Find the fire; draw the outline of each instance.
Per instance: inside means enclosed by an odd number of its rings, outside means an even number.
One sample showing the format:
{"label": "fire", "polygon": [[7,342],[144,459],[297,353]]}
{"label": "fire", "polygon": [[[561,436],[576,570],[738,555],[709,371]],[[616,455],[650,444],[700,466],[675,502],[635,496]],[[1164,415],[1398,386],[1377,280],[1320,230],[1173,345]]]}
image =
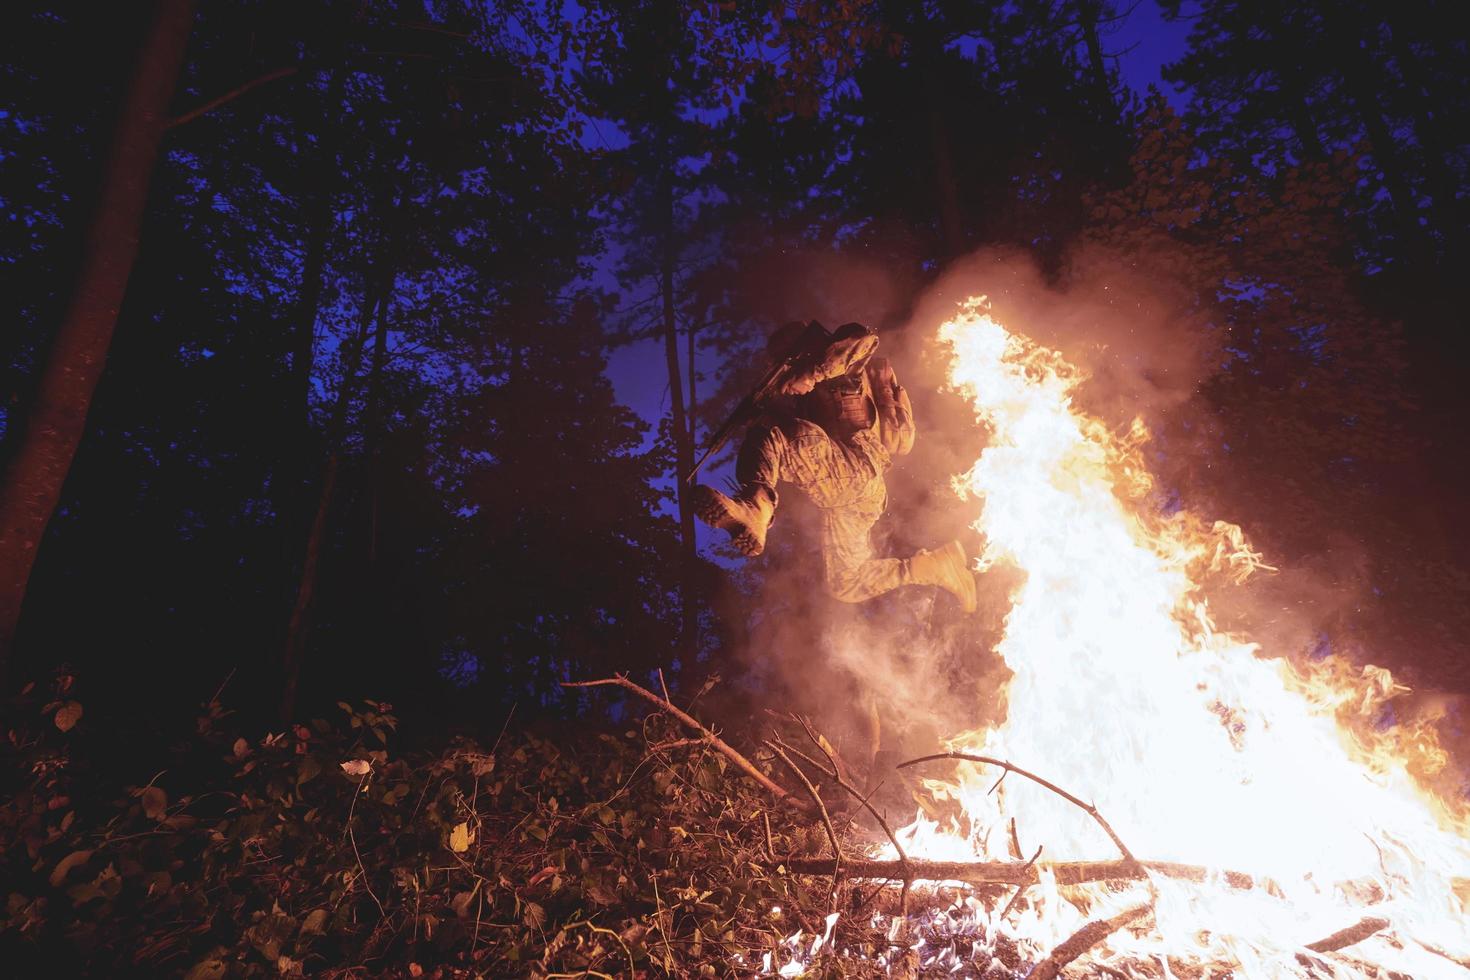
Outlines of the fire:
{"label": "fire", "polygon": [[[1137,857],[1245,872],[1275,884],[1242,891],[1213,878],[1205,885],[1158,877],[1131,890],[1060,887],[1046,876],[1004,921],[991,922],[1039,957],[1082,925],[1150,899],[1155,913],[1143,926],[1118,931],[1095,955],[1116,967],[1150,961],[1154,977],[1186,963],[1221,965],[1248,976],[1315,976],[1298,956],[1303,946],[1372,915],[1390,924],[1333,963],[1367,977],[1379,966],[1414,976],[1466,975],[1449,957],[1466,959],[1470,940],[1455,879],[1470,875],[1470,826],[1462,809],[1434,797],[1410,774],[1446,764],[1431,735],[1347,724],[1348,715],[1376,718],[1384,700],[1403,692],[1386,671],[1370,667],[1359,677],[1332,663],[1305,677],[1285,659],[1213,626],[1204,582],[1240,578],[1267,567],[1237,527],[1162,507],[1141,452],[1148,435],[1140,421],[1121,436],[1075,407],[1072,396],[1085,377],[1061,356],[1003,328],[981,296],[967,300],[938,333],[950,356],[950,384],[971,401],[989,440],[971,470],[954,480],[957,493],[980,506],[974,526],[987,540],[979,566],[1009,563],[1022,571],[998,650],[1015,674],[1006,691],[1007,719],[1000,728],[959,734],[947,746],[1028,767],[1094,804]],[[1044,844],[1044,861],[1116,859],[1118,850],[1084,811],[1014,774],[992,792],[999,771],[963,764],[957,782],[925,780],[933,796],[958,802],[965,818],[942,827],[922,815],[899,835],[911,858],[1012,860],[1011,818],[1026,856]]]}

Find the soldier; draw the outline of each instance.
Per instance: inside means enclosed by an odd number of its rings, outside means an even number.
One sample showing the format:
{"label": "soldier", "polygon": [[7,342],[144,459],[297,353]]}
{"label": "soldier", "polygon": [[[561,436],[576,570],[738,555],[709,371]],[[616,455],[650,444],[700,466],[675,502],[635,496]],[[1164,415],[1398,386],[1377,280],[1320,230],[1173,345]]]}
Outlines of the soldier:
{"label": "soldier", "polygon": [[778,352],[815,333],[822,344],[781,378],[738,453],[736,475],[741,488],[732,497],[704,484],[693,487],[695,509],[704,522],[729,532],[733,545],[746,556],[760,555],[779,500],[778,485],[784,481],[803,491],[822,512],[822,545],[826,589],[837,600],[857,603],[909,584],[938,586],[954,594],[968,614],[976,608],[976,585],[962,544],[957,539],[933,551],[922,550],[908,558],[876,558],[869,534],[888,502],[884,477],[894,455],[906,455],[913,447],[915,431],[910,400],[886,359],[873,357],[879,338],[862,324],[848,323],[829,336],[816,325],[792,323],[773,333],[768,349]]}

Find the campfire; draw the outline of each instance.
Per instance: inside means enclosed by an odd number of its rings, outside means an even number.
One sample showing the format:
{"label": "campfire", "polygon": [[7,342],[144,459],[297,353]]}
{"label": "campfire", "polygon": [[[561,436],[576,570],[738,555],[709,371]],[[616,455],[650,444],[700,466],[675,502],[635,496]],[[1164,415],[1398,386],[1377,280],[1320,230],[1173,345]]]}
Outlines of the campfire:
{"label": "campfire", "polygon": [[[770,792],[823,826],[830,857],[770,856],[787,873],[831,876],[831,911],[819,932],[800,930],[742,965],[767,974],[797,976],[843,944],[838,882],[861,881],[900,893],[896,903],[861,905],[865,929],[888,937],[875,966],[898,974],[928,969],[991,977],[1119,976],[1382,977],[1464,976],[1470,969],[1470,934],[1464,915],[1470,866],[1470,824],[1462,801],[1440,799],[1424,783],[1451,764],[1431,728],[1392,724],[1384,706],[1407,691],[1380,667],[1347,668],[1334,657],[1305,666],[1213,623],[1208,592],[1272,570],[1235,524],[1206,521],[1165,501],[1146,465],[1147,430],[1138,420],[1120,434],[1078,408],[1073,397],[1085,376],[1058,354],[1004,328],[976,296],[939,328],[952,386],[973,404],[982,452],[954,484],[986,542],[980,566],[1008,565],[1019,573],[997,651],[1012,671],[1002,725],[953,735],[940,752],[902,763],[938,806],[922,808],[908,825],[893,829],[857,787],[833,748],[802,718],[802,746],[775,737],[764,744],[778,782],[667,699],[621,678],[611,680],[671,713]],[[857,854],[828,810],[839,801],[868,815],[885,840]]]}
{"label": "campfire", "polygon": [[[1055,950],[1091,922],[1109,926],[1091,956],[1119,972],[1166,976],[1174,963],[1233,970],[1252,976],[1355,976],[1456,974],[1470,947],[1458,886],[1470,871],[1465,811],[1425,791],[1410,772],[1448,764],[1429,731],[1406,732],[1380,723],[1383,701],[1403,692],[1386,671],[1369,666],[1357,677],[1326,669],[1306,677],[1278,652],[1214,628],[1206,585],[1268,570],[1238,527],[1162,506],[1143,454],[1148,434],[1139,421],[1121,436],[1077,409],[1072,397],[1083,376],[1059,355],[1004,329],[981,297],[968,300],[938,333],[950,356],[949,380],[973,405],[987,445],[954,488],[977,507],[975,526],[987,540],[981,564],[1010,563],[1022,572],[997,650],[1013,672],[1002,726],[956,735],[947,750],[1043,769],[1052,786],[985,765],[959,764],[951,778],[926,778],[929,793],[957,804],[963,817],[942,824],[922,814],[896,834],[908,858],[1014,862],[1040,848],[1036,882],[1013,902],[984,915],[987,927],[1035,951]],[[1066,882],[1066,862],[1121,860],[1148,872],[1139,885]],[[1186,875],[1154,861],[1202,869]]]}

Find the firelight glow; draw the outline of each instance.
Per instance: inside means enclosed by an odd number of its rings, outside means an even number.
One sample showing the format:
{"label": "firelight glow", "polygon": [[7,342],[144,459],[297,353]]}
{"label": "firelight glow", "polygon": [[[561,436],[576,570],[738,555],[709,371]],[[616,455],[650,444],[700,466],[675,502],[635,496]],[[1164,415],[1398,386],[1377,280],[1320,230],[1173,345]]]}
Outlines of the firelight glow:
{"label": "firelight glow", "polygon": [[[1313,976],[1301,947],[1372,915],[1389,920],[1388,927],[1331,960],[1337,976],[1373,976],[1376,967],[1424,976],[1463,976],[1470,943],[1458,881],[1470,875],[1470,827],[1464,810],[1432,796],[1410,773],[1448,764],[1429,730],[1405,731],[1377,724],[1384,700],[1404,691],[1379,667],[1358,672],[1330,662],[1306,677],[1283,657],[1213,627],[1206,591],[1267,568],[1235,526],[1161,508],[1141,450],[1148,436],[1141,422],[1120,435],[1074,406],[1073,393],[1086,378],[1065,359],[996,323],[983,296],[967,300],[939,330],[953,388],[970,400],[987,441],[972,469],[954,480],[957,493],[978,506],[974,527],[986,537],[979,565],[1011,564],[1022,572],[997,650],[1015,674],[1005,692],[1006,720],[999,728],[956,735],[947,748],[1011,760],[1093,803],[1139,859],[1180,862],[1268,878],[1275,886],[1239,890],[1212,878],[1203,885],[1160,877],[1126,889],[1061,887],[1046,874],[1004,922],[992,922],[1037,958],[1084,924],[1151,899],[1155,914],[1118,932],[1094,954],[1113,968],[1159,977],[1186,963],[1214,965],[1256,977]],[[1087,814],[1044,789],[1012,775],[991,793],[998,771],[961,763],[954,781],[928,777],[925,788],[964,813],[942,824],[921,815],[899,834],[911,858],[1012,860],[1008,822],[1014,817],[1026,856],[1043,844],[1045,861],[1109,860],[1119,852]]]}

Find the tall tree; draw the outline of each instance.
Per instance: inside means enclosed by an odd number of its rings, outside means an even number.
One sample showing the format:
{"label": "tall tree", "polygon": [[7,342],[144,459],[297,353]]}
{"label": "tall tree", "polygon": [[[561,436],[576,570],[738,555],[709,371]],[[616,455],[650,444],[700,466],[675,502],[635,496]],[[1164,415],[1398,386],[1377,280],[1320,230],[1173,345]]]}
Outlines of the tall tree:
{"label": "tall tree", "polygon": [[85,428],[88,408],[101,374],[138,249],[139,232],[160,142],[169,124],[169,110],[192,25],[194,0],[160,0],[147,41],[140,53],[106,167],[104,186],[88,237],[86,252],[71,306],[52,341],[23,433],[0,489],[0,671],[9,654],[35,558]]}

